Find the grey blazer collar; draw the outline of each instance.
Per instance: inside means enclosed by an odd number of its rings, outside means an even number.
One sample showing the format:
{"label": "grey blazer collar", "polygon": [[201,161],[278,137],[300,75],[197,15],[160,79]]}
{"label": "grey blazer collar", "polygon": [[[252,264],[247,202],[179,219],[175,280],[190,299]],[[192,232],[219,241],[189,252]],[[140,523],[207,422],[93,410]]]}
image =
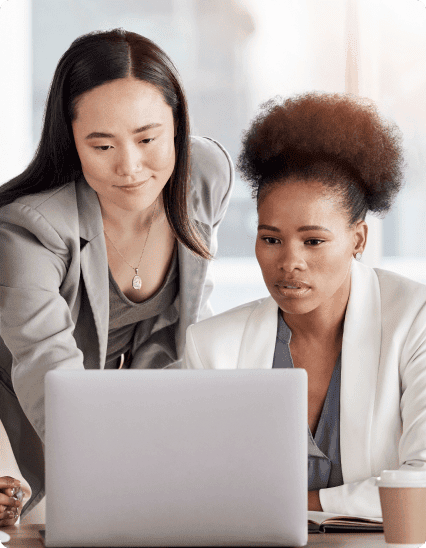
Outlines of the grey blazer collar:
{"label": "grey blazer collar", "polygon": [[[176,335],[176,347],[178,356],[182,356],[184,350],[186,330],[188,326],[197,321],[203,290],[208,265],[208,261],[196,256],[180,243],[178,249],[179,257],[180,292],[179,307],[179,326]],[[208,226],[196,221],[196,225],[204,229],[205,237],[210,244],[211,234],[211,228]]]}

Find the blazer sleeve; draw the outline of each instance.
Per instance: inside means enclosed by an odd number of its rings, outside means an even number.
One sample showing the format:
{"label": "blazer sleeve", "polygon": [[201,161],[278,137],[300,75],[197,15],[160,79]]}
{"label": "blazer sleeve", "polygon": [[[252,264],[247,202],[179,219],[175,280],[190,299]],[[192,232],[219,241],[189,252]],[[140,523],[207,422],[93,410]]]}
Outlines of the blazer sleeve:
{"label": "blazer sleeve", "polygon": [[77,347],[73,334],[74,326],[68,304],[61,294],[60,289],[67,272],[67,263],[69,259],[69,250],[58,234],[40,213],[29,206],[14,203],[9,206],[9,215],[5,215],[4,211],[0,213],[0,256],[1,260],[0,273],[0,334],[13,357],[12,376],[13,386],[21,406],[40,438],[44,440],[45,427],[44,420],[44,377],[48,370],[59,368],[83,368],[83,355]]}
{"label": "blazer sleeve", "polygon": [[[401,351],[399,367],[400,389],[401,389],[400,408],[402,423],[402,432],[399,443],[398,452],[399,468],[405,470],[426,471],[426,305],[424,305],[417,314],[409,330]],[[320,502],[325,512],[340,513],[370,517],[382,517],[378,487],[375,485],[376,477],[370,477],[365,480],[336,487],[319,490]]]}
{"label": "blazer sleeve", "polygon": [[[211,255],[215,256],[218,249],[218,230],[227,210],[231,197],[235,179],[233,162],[230,156],[223,146],[215,140],[208,138],[202,138],[210,144],[211,153],[211,163],[208,171],[209,187],[209,198],[211,213],[210,223],[212,228],[210,248]],[[198,321],[205,319],[213,315],[213,311],[210,304],[209,299],[214,287],[214,278],[212,270],[212,261],[209,261],[200,306]]]}
{"label": "blazer sleeve", "polygon": [[381,509],[378,489],[375,485],[376,477],[372,477],[362,481],[346,484],[336,487],[328,488],[319,490],[319,496],[322,508],[324,512],[366,517],[381,517]]}

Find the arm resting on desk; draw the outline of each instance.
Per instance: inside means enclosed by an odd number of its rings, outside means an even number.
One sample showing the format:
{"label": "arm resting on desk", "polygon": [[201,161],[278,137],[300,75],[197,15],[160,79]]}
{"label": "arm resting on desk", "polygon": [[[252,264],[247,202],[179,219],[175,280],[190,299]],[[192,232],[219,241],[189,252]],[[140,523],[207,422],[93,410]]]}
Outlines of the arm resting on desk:
{"label": "arm resting on desk", "polygon": [[376,478],[372,477],[366,480],[358,482],[346,484],[340,486],[319,490],[319,496],[320,502],[324,512],[369,517],[381,517],[381,510],[378,487],[375,486]]}
{"label": "arm resting on desk", "polygon": [[322,512],[323,510],[322,506],[320,501],[319,492],[318,490],[314,490],[312,491],[308,491],[308,510],[311,511],[318,511]]}

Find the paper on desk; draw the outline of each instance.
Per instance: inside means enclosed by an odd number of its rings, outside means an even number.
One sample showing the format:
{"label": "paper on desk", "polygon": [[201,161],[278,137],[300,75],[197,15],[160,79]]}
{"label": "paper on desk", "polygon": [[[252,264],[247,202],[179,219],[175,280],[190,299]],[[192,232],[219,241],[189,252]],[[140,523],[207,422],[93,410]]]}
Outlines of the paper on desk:
{"label": "paper on desk", "polygon": [[323,512],[315,511],[308,511],[308,519],[316,523],[320,524],[329,519],[345,518],[349,519],[360,520],[364,520],[372,522],[382,523],[383,522],[382,518],[374,518],[362,516],[349,515],[332,513]]}

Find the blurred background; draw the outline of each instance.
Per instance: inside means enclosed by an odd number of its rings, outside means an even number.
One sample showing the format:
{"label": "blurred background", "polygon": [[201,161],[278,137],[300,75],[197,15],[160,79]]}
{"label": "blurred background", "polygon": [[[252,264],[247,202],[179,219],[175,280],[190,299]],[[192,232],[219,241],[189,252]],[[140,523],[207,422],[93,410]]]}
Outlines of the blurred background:
{"label": "blurred background", "polygon": [[[350,92],[373,99],[383,114],[397,122],[403,132],[407,166],[405,187],[392,210],[384,220],[369,218],[369,246],[362,260],[371,266],[389,269],[426,283],[426,8],[424,0],[120,0],[0,0],[0,184],[23,170],[33,154],[39,140],[45,100],[56,64],[63,53],[77,36],[93,30],[121,27],[149,37],[167,52],[179,70],[188,96],[193,134],[212,137],[221,141],[236,162],[242,132],[255,114],[260,103],[276,95],[287,96],[305,91]],[[217,284],[212,300],[215,311],[219,312],[267,294],[254,255],[256,227],[256,210],[247,189],[238,177],[231,204],[219,233],[219,253],[214,265]]]}

